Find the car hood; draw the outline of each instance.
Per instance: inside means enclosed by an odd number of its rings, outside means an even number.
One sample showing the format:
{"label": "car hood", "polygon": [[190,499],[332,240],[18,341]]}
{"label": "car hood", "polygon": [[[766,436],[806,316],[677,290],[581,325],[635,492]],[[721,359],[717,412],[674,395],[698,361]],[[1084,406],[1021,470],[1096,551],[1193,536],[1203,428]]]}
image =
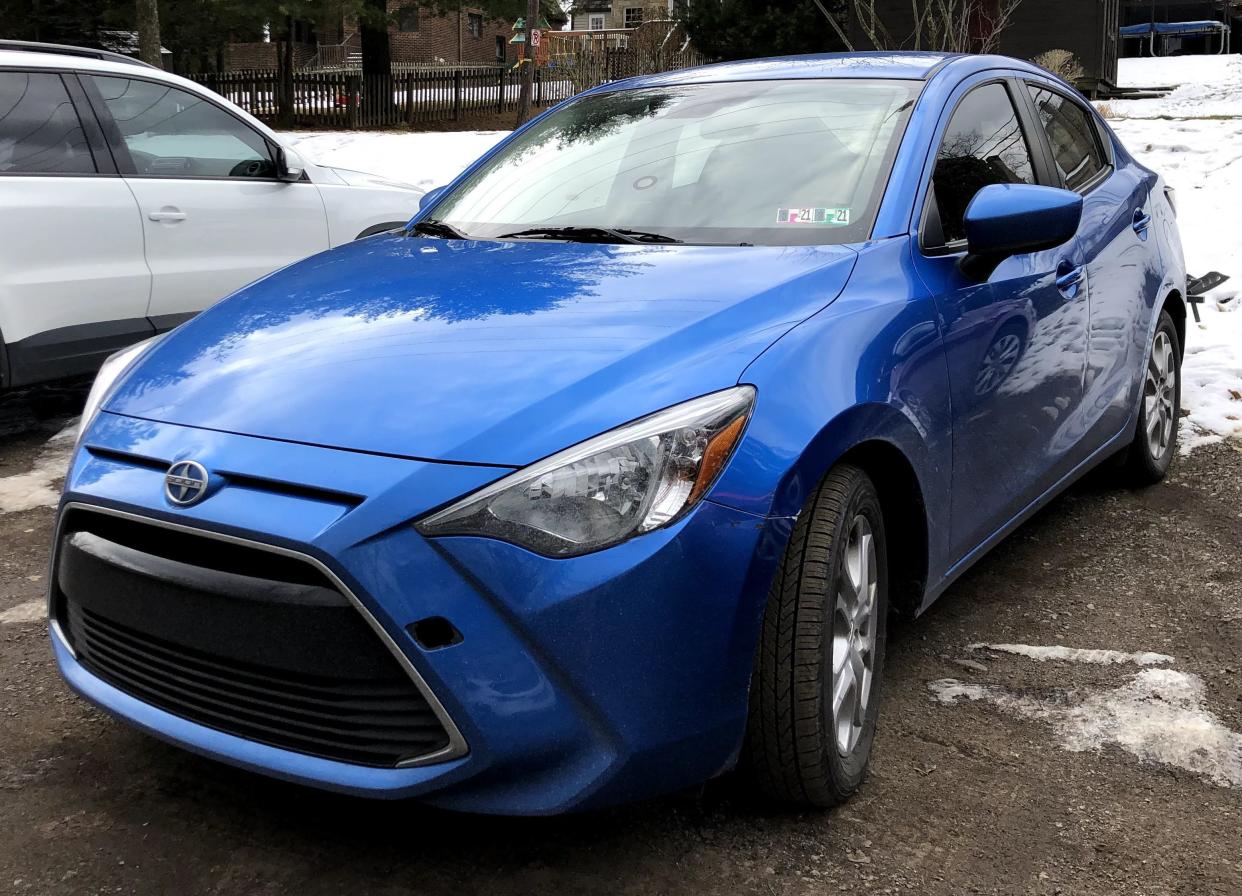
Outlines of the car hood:
{"label": "car hood", "polygon": [[357,187],[375,187],[406,190],[420,194],[426,192],[421,188],[405,182],[396,181],[372,174],[331,166],[318,165],[319,168],[327,172],[343,185]]}
{"label": "car hood", "polygon": [[847,247],[693,247],[436,240],[394,235],[351,244],[307,259],[247,287],[168,335],[125,377],[106,404],[108,411],[151,420],[318,445],[423,459],[519,466],[660,408],[735,384],[749,363],[789,329],[832,301],[844,287],[857,255]]}

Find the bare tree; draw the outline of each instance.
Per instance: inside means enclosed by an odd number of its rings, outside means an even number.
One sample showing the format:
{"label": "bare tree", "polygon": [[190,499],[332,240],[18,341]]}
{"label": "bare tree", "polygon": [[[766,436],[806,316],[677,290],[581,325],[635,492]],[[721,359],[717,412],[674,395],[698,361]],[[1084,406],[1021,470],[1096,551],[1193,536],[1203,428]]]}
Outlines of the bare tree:
{"label": "bare tree", "polygon": [[135,13],[136,29],[138,33],[139,59],[158,68],[162,68],[161,42],[157,0],[136,0]]}
{"label": "bare tree", "polygon": [[[893,4],[882,4],[877,10],[877,0],[847,0],[846,9],[850,20],[864,40],[858,49],[897,50],[901,49],[964,53],[989,53],[998,50],[1001,35],[1011,22],[1014,13],[1023,0],[909,0],[909,10],[897,13]],[[846,29],[825,10],[825,14],[837,35],[852,49],[856,49]]]}

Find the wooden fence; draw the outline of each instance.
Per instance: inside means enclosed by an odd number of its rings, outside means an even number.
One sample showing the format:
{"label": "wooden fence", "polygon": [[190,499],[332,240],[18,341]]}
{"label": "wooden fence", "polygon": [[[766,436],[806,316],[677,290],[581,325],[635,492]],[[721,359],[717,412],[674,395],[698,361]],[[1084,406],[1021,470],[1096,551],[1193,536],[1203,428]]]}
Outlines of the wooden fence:
{"label": "wooden fence", "polygon": [[[281,115],[282,109],[292,108],[291,122],[298,126],[333,128],[385,127],[462,119],[465,115],[487,111],[500,113],[517,108],[521,73],[515,69],[496,67],[428,68],[394,71],[388,76],[362,76],[357,70],[294,72],[292,101],[284,100],[280,77],[276,70],[236,71],[196,75],[194,79],[259,118],[274,122],[286,117]],[[548,68],[535,71],[534,103],[543,107],[565,99],[577,92],[573,81]]]}

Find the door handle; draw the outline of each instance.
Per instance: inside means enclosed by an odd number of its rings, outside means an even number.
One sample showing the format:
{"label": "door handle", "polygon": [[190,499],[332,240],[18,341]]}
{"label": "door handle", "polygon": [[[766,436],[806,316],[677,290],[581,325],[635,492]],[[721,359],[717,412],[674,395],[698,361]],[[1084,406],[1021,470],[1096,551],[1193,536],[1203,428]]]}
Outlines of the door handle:
{"label": "door handle", "polygon": [[151,211],[148,215],[149,220],[156,222],[164,222],[173,223],[185,220],[187,217],[186,213],[174,208],[166,207],[157,211]]}
{"label": "door handle", "polygon": [[1147,214],[1143,208],[1135,210],[1132,227],[1141,240],[1146,240],[1148,235],[1148,230],[1151,224],[1152,218],[1150,214]]}
{"label": "door handle", "polygon": [[1073,266],[1069,261],[1062,261],[1057,270],[1056,283],[1057,289],[1070,298],[1076,298],[1079,288],[1085,276],[1085,269],[1083,265]]}

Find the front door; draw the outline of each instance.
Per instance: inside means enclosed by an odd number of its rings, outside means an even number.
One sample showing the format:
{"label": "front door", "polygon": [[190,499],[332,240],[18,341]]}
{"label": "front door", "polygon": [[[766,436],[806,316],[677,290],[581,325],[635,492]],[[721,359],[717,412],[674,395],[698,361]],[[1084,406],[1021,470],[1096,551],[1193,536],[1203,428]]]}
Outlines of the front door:
{"label": "front door", "polygon": [[97,98],[117,127],[114,138],[127,181],[141,211],[146,242],[146,254],[153,278],[148,315],[160,330],[172,326],[258,278],[292,262],[329,247],[326,214],[317,188],[311,182],[287,183],[277,179],[273,148],[265,137],[230,112],[199,95],[157,81],[111,76],[90,76]]}
{"label": "front door", "polygon": [[1087,339],[1088,313],[1084,266],[1076,241],[1053,250],[1010,257],[984,283],[972,281],[957,269],[966,249],[963,216],[977,191],[992,183],[1037,183],[1029,141],[1014,107],[1011,83],[996,81],[972,89],[955,108],[940,146],[915,260],[939,308],[949,369],[953,422],[952,542],[957,556],[968,554],[1073,468],[1079,433]]}

